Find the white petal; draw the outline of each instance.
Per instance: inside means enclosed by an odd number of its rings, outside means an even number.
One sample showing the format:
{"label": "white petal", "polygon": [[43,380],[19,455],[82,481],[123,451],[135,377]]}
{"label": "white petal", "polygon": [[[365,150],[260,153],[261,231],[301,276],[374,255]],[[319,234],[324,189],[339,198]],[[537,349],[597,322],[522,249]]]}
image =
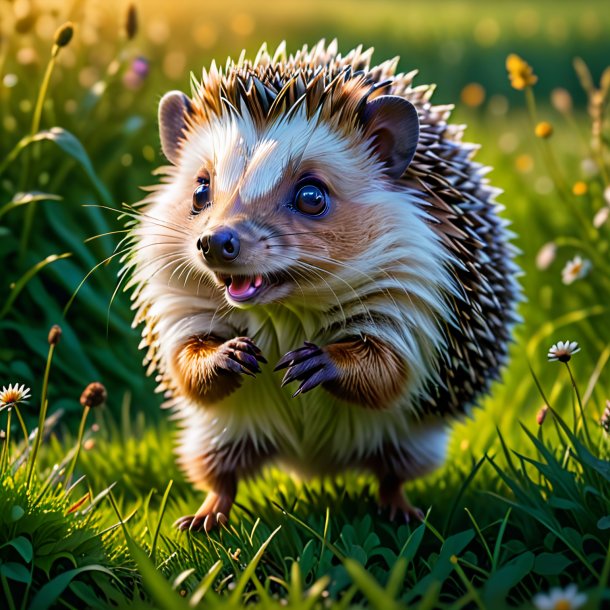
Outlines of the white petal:
{"label": "white petal", "polygon": [[542,593],[538,593],[532,598],[532,602],[538,610],[553,610],[553,603],[549,595]]}
{"label": "white petal", "polygon": [[585,604],[587,600],[587,595],[583,593],[579,593],[573,598],[572,602],[574,610],[575,610]]}

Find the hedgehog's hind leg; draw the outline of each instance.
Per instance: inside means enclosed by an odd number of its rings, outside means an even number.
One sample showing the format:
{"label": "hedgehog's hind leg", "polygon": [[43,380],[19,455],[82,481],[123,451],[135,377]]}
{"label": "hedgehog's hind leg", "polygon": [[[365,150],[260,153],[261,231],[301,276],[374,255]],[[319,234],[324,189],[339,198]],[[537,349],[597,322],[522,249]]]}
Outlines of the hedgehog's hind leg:
{"label": "hedgehog's hind leg", "polygon": [[382,507],[389,507],[390,518],[403,517],[407,522],[413,519],[423,520],[424,512],[410,503],[403,489],[404,482],[424,476],[442,465],[445,457],[448,434],[448,428],[443,420],[430,419],[419,423],[413,427],[412,434],[398,442],[384,444],[373,454],[369,457],[365,466],[379,479],[379,502]]}
{"label": "hedgehog's hind leg", "polygon": [[390,474],[379,478],[379,503],[381,507],[388,508],[390,512],[390,519],[393,520],[397,517],[403,517],[407,524],[413,518],[419,521],[423,521],[425,517],[424,512],[419,508],[412,505],[403,489],[403,485],[404,481],[394,474]]}
{"label": "hedgehog's hind leg", "polygon": [[178,441],[178,462],[188,478],[196,488],[208,491],[205,500],[195,514],[185,516],[177,520],[174,524],[179,530],[203,531],[207,532],[227,522],[235,499],[239,480],[257,473],[266,461],[272,456],[273,452],[261,442],[256,443],[248,437],[227,441],[220,445],[207,436],[205,428],[195,412],[189,419],[189,425],[180,431]]}
{"label": "hedgehog's hind leg", "polygon": [[226,524],[235,499],[237,488],[236,476],[226,475],[223,480],[216,483],[215,488],[209,491],[204,501],[194,515],[186,515],[178,519],[174,524],[179,530],[204,531],[207,533],[218,526]]}

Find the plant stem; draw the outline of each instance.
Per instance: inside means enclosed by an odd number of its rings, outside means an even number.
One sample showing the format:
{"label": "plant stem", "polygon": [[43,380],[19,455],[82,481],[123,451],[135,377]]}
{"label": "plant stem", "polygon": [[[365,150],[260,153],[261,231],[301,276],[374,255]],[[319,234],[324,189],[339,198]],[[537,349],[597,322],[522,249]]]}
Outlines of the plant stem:
{"label": "plant stem", "polygon": [[28,433],[27,428],[24,421],[19,409],[17,405],[15,405],[15,412],[16,414],[21,427],[24,438],[26,448],[26,452],[29,447],[29,437]]}
{"label": "plant stem", "polygon": [[41,397],[41,407],[37,432],[34,441],[32,452],[29,459],[29,469],[25,488],[29,490],[35,466],[37,455],[42,439],[44,433],[44,429],[48,404],[47,395],[49,374],[53,355],[55,348],[55,344],[50,344],[44,375]]}
{"label": "plant stem", "polygon": [[69,488],[74,470],[79,456],[85,429],[86,420],[91,407],[85,406],[83,412],[80,424],[78,435],[77,443],[75,453],[70,465],[65,475],[65,486],[66,490]]}
{"label": "plant stem", "polygon": [[4,472],[5,468],[5,465],[8,465],[10,461],[9,452],[11,421],[12,408],[8,407],[7,420],[6,434],[4,444],[2,450],[2,454],[0,460],[0,472]]}
{"label": "plant stem", "polygon": [[[42,112],[43,107],[52,74],[60,47],[54,45],[52,51],[41,85],[39,89],[37,101],[34,110],[30,131],[30,135],[33,136],[39,131]],[[35,203],[32,203],[25,211],[24,221],[20,244],[19,258],[23,261],[28,244],[34,217]],[[29,178],[31,159],[31,151],[28,147],[24,152],[24,167],[21,176],[19,191],[24,192]]]}
{"label": "plant stem", "polygon": [[[586,437],[590,447],[592,448],[592,441],[589,433],[588,426],[586,420],[583,406],[580,394],[572,372],[568,362],[565,362],[576,397],[578,405],[580,410],[581,418]],[[575,427],[575,434],[578,430],[578,423]]]}

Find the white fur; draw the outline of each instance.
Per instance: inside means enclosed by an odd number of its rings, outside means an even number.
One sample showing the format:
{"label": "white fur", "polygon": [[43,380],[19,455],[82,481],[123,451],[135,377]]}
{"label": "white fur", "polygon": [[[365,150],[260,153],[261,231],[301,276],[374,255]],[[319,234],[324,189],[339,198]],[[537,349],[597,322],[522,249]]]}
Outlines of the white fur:
{"label": "white fur", "polygon": [[[423,471],[426,463],[437,464],[444,454],[446,427],[441,420],[419,421],[412,408],[425,383],[437,370],[438,352],[445,347],[444,328],[453,322],[447,300],[455,290],[448,269],[449,255],[429,225],[414,192],[389,190],[380,166],[373,161],[367,146],[356,134],[350,141],[325,124],[309,120],[301,113],[277,122],[259,134],[246,112],[242,118],[231,115],[195,128],[188,136],[179,166],[169,170],[169,181],[162,185],[145,208],[133,233],[135,245],[127,266],[133,272],[130,286],[136,286],[135,303],[147,324],[144,330],[146,344],[153,342],[160,370],[172,379],[174,353],[191,335],[213,333],[229,339],[245,328],[270,362],[255,379],[246,378],[241,388],[217,405],[201,407],[177,397],[177,410],[186,428],[181,453],[192,454],[249,436],[256,445],[277,447],[281,458],[305,472],[323,472],[329,463],[344,464],[355,455],[363,459],[387,442],[415,453]],[[341,189],[343,200],[353,202],[354,212],[371,206],[376,210],[377,222],[387,229],[380,240],[368,242],[365,256],[354,258],[347,251],[338,272],[320,277],[315,273],[281,303],[239,309],[231,307],[213,283],[194,244],[206,222],[213,223],[221,210],[225,216],[238,195],[247,213],[249,203],[267,196],[272,206],[275,188],[291,159],[323,166],[327,183]],[[280,388],[281,375],[271,370],[280,357],[309,339],[322,346],[348,335],[369,334],[388,342],[406,359],[410,379],[397,403],[387,410],[372,410],[340,401],[319,387],[295,399],[290,396],[297,387]],[[188,219],[194,180],[202,166],[213,167],[214,205],[208,214]],[[286,268],[286,260],[260,260],[260,272]],[[315,254],[302,249],[298,257],[315,265]],[[342,305],[332,318],[327,310],[338,301]],[[364,313],[357,324],[350,319]]]}

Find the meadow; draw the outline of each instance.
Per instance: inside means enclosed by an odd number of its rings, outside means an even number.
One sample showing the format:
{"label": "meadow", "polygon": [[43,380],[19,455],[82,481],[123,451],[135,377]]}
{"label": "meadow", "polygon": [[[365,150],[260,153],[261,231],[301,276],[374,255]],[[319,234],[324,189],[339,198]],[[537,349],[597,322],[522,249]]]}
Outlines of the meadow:
{"label": "meadow", "polygon": [[[432,17],[429,2],[314,2],[291,5],[175,3],[169,14],[165,3],[44,3],[0,0],[0,441],[0,607],[5,608],[237,608],[250,603],[265,608],[610,608],[610,367],[610,129],[608,124],[610,16],[603,2],[439,2]],[[189,88],[189,72],[247,49],[251,56],[265,40],[272,49],[285,38],[289,49],[337,37],[343,53],[358,44],[374,47],[377,62],[400,54],[400,71],[419,68],[418,83],[436,82],[435,103],[456,103],[452,122],[467,124],[465,140],[482,144],[476,159],[493,168],[488,177],[505,192],[498,198],[514,230],[524,296],[508,369],[469,419],[455,424],[447,463],[440,471],[408,485],[409,497],[426,511],[425,523],[395,524],[378,512],[373,480],[351,472],[336,480],[302,482],[273,469],[241,487],[229,526],[209,535],[178,533],[171,523],[201,501],[174,464],[172,426],[143,367],[128,297],[118,282],[120,243],[130,206],[144,196],[141,187],[156,182],[152,171],[163,162],[156,125],[157,102],[166,90]],[[550,346],[568,340],[581,347],[564,362],[548,360]],[[567,591],[566,606],[535,596],[557,589]]]}

